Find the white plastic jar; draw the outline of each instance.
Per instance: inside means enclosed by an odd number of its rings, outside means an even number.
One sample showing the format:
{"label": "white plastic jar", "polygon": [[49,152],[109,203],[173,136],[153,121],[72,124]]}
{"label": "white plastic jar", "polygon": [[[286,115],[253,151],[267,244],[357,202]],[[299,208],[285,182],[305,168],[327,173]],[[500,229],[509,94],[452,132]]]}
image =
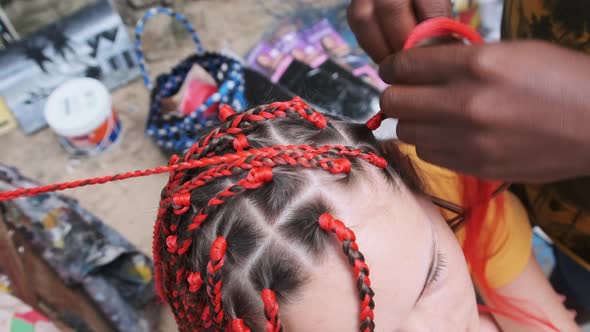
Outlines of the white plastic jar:
{"label": "white plastic jar", "polygon": [[100,81],[90,78],[77,78],[65,82],[52,92],[45,105],[44,112],[48,124],[59,137],[60,142],[66,150],[72,154],[85,156],[92,155],[102,152],[118,140],[121,132],[121,125],[116,112],[113,108],[110,94],[107,89]]}

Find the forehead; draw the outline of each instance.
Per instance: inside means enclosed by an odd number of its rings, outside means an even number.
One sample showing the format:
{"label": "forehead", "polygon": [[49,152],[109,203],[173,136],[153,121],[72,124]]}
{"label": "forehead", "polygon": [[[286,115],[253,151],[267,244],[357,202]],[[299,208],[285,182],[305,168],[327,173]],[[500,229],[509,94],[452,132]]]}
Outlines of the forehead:
{"label": "forehead", "polygon": [[[359,248],[371,270],[371,286],[375,292],[375,314],[378,321],[380,316],[393,317],[404,317],[409,313],[424,281],[431,252],[432,230],[430,217],[436,216],[435,210],[425,209],[426,204],[397,179],[395,185],[388,185],[380,173],[368,171],[366,176],[356,180],[349,190],[343,190],[336,185],[328,185],[324,195],[328,195],[335,217],[341,220],[355,232]],[[348,263],[340,245],[337,241],[333,241],[319,263],[309,267],[310,276],[309,281],[302,289],[297,301],[293,301],[284,308],[284,319],[296,331],[312,330],[312,328],[329,331],[354,331],[358,323],[359,300],[351,267]]]}

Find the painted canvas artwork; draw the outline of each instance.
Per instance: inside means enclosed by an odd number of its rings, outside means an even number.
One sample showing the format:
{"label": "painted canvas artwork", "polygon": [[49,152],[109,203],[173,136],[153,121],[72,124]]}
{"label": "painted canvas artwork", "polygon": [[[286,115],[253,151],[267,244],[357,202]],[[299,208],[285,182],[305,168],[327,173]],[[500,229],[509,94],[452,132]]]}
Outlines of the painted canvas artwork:
{"label": "painted canvas artwork", "polygon": [[71,15],[51,24],[0,50],[0,95],[14,115],[23,131],[29,134],[45,127],[46,123],[43,114],[44,103],[49,94],[60,84],[70,78],[79,77],[91,77],[99,79],[111,90],[137,77],[139,73],[131,42],[121,19],[106,0],[98,0],[93,2]]}

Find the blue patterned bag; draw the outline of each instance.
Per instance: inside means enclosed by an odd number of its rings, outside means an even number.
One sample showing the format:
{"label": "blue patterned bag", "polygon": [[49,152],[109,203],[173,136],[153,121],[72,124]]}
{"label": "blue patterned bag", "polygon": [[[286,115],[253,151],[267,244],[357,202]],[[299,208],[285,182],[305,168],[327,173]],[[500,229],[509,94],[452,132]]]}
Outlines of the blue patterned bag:
{"label": "blue patterned bag", "polygon": [[[237,60],[229,56],[218,53],[204,51],[199,38],[192,26],[184,16],[168,8],[157,7],[147,11],[137,24],[135,33],[136,37],[135,47],[145,85],[151,90],[150,105],[146,130],[146,134],[163,150],[168,153],[181,153],[197,142],[201,135],[206,133],[206,129],[219,123],[217,115],[205,115],[205,111],[212,105],[228,104],[237,111],[242,111],[246,104],[244,97],[244,74],[242,64]],[[141,45],[141,38],[146,22],[157,14],[165,14],[171,16],[181,22],[192,36],[197,46],[197,52],[179,63],[168,73],[160,74],[153,84],[149,78]],[[216,82],[218,91],[209,97],[197,110],[186,116],[162,112],[161,100],[175,94],[180,88],[188,73],[195,64],[201,66]]]}

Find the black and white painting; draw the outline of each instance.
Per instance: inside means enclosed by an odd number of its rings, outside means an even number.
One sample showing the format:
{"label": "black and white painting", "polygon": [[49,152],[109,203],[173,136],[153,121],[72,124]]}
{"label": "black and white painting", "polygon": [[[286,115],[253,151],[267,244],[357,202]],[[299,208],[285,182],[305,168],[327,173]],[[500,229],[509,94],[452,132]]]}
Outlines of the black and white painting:
{"label": "black and white painting", "polygon": [[13,43],[18,37],[17,33],[6,15],[0,6],[0,49],[4,48],[8,46],[8,44]]}
{"label": "black and white painting", "polygon": [[98,0],[70,16],[53,23],[0,51],[0,94],[4,99],[25,133],[30,134],[46,126],[43,109],[46,98],[59,84],[73,77],[92,77],[101,80],[109,89],[113,89],[137,77],[139,72],[132,44],[120,17],[112,8],[107,0]]}

